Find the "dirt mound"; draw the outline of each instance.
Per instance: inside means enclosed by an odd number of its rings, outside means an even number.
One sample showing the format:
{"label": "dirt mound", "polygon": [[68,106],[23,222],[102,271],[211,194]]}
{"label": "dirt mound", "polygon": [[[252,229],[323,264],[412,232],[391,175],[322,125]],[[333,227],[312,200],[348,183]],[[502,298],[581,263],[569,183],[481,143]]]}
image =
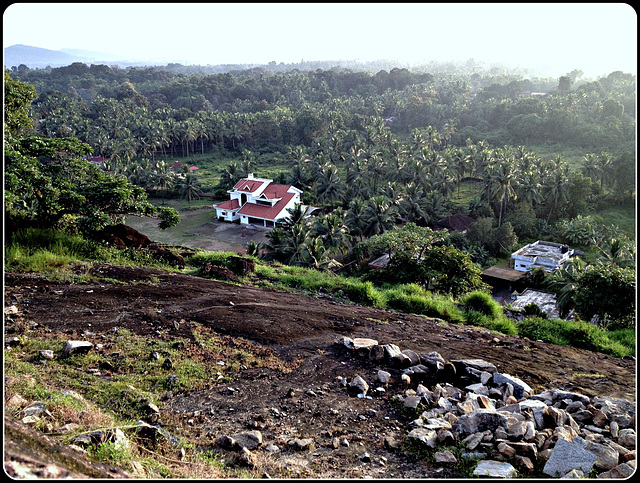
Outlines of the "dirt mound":
{"label": "dirt mound", "polygon": [[[311,436],[317,447],[312,451],[298,455],[283,453],[281,459],[271,458],[285,475],[320,478],[399,477],[415,478],[456,476],[434,468],[392,445],[405,437],[400,417],[388,400],[379,397],[372,400],[349,397],[336,381],[340,377],[351,378],[358,373],[370,378],[376,370],[369,361],[353,357],[337,340],[342,336],[371,338],[420,353],[436,351],[446,359],[482,359],[495,365],[498,371],[521,378],[536,391],[560,389],[592,396],[607,396],[635,400],[635,358],[618,359],[597,353],[495,334],[482,329],[446,324],[437,320],[317,298],[232,284],[158,270],[104,265],[94,267],[91,272],[105,281],[91,284],[58,283],[27,274],[5,274],[5,298],[28,306],[28,320],[57,333],[81,333],[88,327],[96,334],[113,333],[115,327],[146,335],[160,332],[179,339],[195,339],[192,328],[200,324],[241,343],[241,339],[260,344],[296,368],[287,374],[265,367],[247,368],[234,374],[233,386],[221,385],[197,391],[179,393],[163,403],[162,422],[173,431],[183,427],[189,439],[212,445],[212,437],[233,434],[248,428],[261,430],[266,440],[286,448],[289,435]],[[24,437],[14,431],[5,434],[5,448],[15,448],[14,453],[5,452],[5,468],[10,457],[18,460],[33,451],[31,468],[19,470],[38,474],[48,451],[34,434]],[[73,477],[96,476],[82,469],[60,465],[59,474]],[[372,452],[381,463],[361,464],[365,449]],[[44,449],[26,450],[24,440]],[[105,467],[104,477],[121,477]]]}
{"label": "dirt mound", "polygon": [[502,335],[497,336],[482,329],[446,324],[433,319],[299,295],[221,282],[159,270],[99,265],[93,269],[94,275],[127,283],[76,284],[58,283],[18,274],[5,274],[5,291],[7,295],[20,293],[30,300],[29,318],[41,325],[60,332],[86,327],[88,323],[97,332],[123,327],[137,333],[148,334],[168,328],[174,337],[192,337],[186,324],[175,324],[181,319],[196,322],[215,329],[218,333],[252,340],[273,348],[286,357],[293,358],[303,348],[313,347],[320,349],[332,344],[336,336],[368,337],[421,352],[438,351],[447,359],[478,358],[494,363],[499,370],[524,379],[533,387],[571,390],[591,396],[599,394],[635,400],[635,360],[614,358],[598,353]]}

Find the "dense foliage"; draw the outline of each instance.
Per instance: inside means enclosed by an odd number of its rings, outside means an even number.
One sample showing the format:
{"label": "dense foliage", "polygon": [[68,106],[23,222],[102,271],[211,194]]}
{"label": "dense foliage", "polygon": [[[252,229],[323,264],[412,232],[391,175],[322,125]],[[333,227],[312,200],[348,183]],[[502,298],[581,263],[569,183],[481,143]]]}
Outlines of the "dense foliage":
{"label": "dense foliage", "polygon": [[176,211],[168,208],[157,208],[148,202],[146,193],[143,188],[133,185],[125,177],[115,177],[80,158],[92,152],[90,146],[74,138],[51,138],[23,135],[28,129],[29,119],[26,113],[33,97],[33,91],[18,82],[11,80],[5,72],[5,97],[11,101],[5,104],[5,137],[4,148],[5,170],[5,221],[10,233],[17,229],[29,227],[50,228],[72,227],[86,233],[97,230],[130,214],[160,217],[160,226],[164,228],[176,225],[180,221]]}
{"label": "dense foliage", "polygon": [[[37,123],[26,123],[24,116],[6,119],[48,145],[77,137],[76,156],[89,146],[95,154],[105,157],[105,170],[121,183],[108,189],[125,191],[109,200],[119,206],[83,206],[83,198],[101,199],[85,180],[87,193],[71,188],[86,176],[103,176],[94,169],[57,179],[58,186],[42,185],[54,195],[48,205],[38,204],[37,191],[26,200],[17,200],[11,170],[29,173],[34,180],[56,178],[40,164],[30,164],[10,153],[8,206],[23,217],[53,223],[57,216],[75,210],[89,227],[108,221],[101,212],[145,211],[144,193],[169,194],[176,192],[189,201],[207,191],[222,199],[237,180],[258,169],[269,170],[268,178],[303,189],[305,204],[325,206],[327,212],[314,219],[304,219],[304,213],[293,213],[286,225],[271,231],[267,245],[250,247],[250,252],[271,260],[324,269],[354,264],[357,243],[391,232],[399,221],[429,227],[451,213],[466,213],[476,220],[464,236],[451,236],[430,263],[431,268],[450,259],[460,266],[489,265],[513,251],[521,241],[542,238],[600,251],[612,239],[628,242],[615,227],[592,214],[596,209],[614,205],[632,206],[635,199],[635,76],[617,71],[598,79],[582,79],[578,70],[556,79],[538,78],[473,68],[451,71],[394,68],[373,72],[337,67],[303,70],[269,66],[219,73],[176,67],[124,68],[76,63],[63,68],[32,69],[20,65],[4,76],[7,85],[18,79],[34,84],[38,97],[30,107]],[[480,287],[474,282],[459,289],[445,265],[436,273],[424,264],[427,254],[406,258],[421,276],[405,273],[407,280],[428,280],[431,289],[454,294]],[[174,172],[167,158],[206,159],[228,160],[218,171],[217,186],[203,186],[194,171]],[[526,145],[579,153],[570,162],[561,155],[542,157]],[[78,168],[68,157],[55,158],[57,174]],[[13,89],[9,102],[33,99],[33,91]],[[33,157],[37,151],[12,150]],[[573,292],[562,297],[575,304]]]}

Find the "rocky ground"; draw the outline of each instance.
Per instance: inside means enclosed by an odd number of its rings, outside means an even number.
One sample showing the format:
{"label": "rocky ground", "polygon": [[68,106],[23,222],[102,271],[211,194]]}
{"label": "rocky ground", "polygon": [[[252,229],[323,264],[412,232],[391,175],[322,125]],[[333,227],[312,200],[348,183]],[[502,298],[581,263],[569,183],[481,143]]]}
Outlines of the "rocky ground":
{"label": "rocky ground", "polygon": [[[372,382],[381,366],[370,359],[358,358],[341,343],[342,337],[369,338],[420,353],[437,352],[446,360],[481,359],[494,365],[500,371],[525,381],[536,393],[551,389],[569,391],[589,396],[607,396],[636,401],[635,358],[618,359],[597,353],[490,333],[486,330],[445,324],[432,319],[315,298],[223,283],[206,279],[154,270],[103,265],[94,269],[103,277],[123,282],[88,285],[57,283],[26,275],[5,273],[5,303],[27,304],[29,320],[58,333],[81,332],[89,326],[94,334],[109,333],[116,326],[139,334],[152,334],[164,329],[175,338],[192,338],[192,322],[210,327],[218,333],[253,341],[274,350],[282,360],[293,363],[294,370],[288,373],[262,368],[249,368],[237,372],[232,382],[198,391],[178,393],[162,403],[160,419],[177,435],[210,447],[218,437],[254,430],[260,432],[263,444],[253,457],[262,459],[262,466],[280,476],[309,478],[354,477],[414,478],[458,476],[445,465],[428,463],[398,448],[407,433],[406,418],[390,396],[405,393],[400,369],[388,369],[392,376],[384,396],[369,398],[351,396],[340,378],[351,381],[357,374]],[[307,440],[312,442],[311,448],[295,450]]]}

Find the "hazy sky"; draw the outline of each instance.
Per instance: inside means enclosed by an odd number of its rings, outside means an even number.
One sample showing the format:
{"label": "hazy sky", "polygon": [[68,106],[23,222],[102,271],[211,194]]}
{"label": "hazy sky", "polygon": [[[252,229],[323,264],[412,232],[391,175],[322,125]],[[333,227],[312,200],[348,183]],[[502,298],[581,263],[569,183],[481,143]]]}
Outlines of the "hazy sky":
{"label": "hazy sky", "polygon": [[134,59],[157,59],[188,64],[230,64],[332,60],[397,60],[414,64],[432,61],[465,61],[471,58],[487,66],[497,63],[509,66],[526,68],[548,75],[558,76],[579,68],[588,77],[596,77],[617,70],[636,74],[637,22],[635,10],[627,4],[595,3],[556,4],[552,3],[469,3],[346,3],[146,3],[142,4],[114,3],[16,3],[5,9],[3,17],[3,46],[22,44],[56,50],[67,48],[87,49]]}

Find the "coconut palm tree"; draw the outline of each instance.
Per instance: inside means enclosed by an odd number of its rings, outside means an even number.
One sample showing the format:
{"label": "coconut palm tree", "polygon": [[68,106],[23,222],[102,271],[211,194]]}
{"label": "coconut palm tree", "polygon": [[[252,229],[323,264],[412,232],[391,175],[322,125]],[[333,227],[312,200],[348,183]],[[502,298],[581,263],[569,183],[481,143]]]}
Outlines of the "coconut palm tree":
{"label": "coconut palm tree", "polygon": [[[314,226],[314,231],[329,252],[336,252],[342,254],[348,249],[350,240],[349,229],[345,224],[342,216],[334,212],[334,213],[318,217]],[[341,214],[341,209],[336,211]]]}
{"label": "coconut palm tree", "polygon": [[165,198],[166,192],[173,188],[176,181],[176,176],[172,169],[168,166],[166,162],[162,160],[156,163],[155,171],[151,177],[153,185],[158,189],[162,191],[162,203],[165,204]]}
{"label": "coconut palm tree", "polygon": [[370,198],[367,202],[364,215],[366,223],[363,233],[366,237],[380,234],[394,227],[397,210],[389,198],[385,196],[381,195]]}
{"label": "coconut palm tree", "polygon": [[357,237],[361,242],[364,236],[364,230],[366,226],[365,216],[366,204],[362,197],[354,197],[349,204],[349,208],[345,216],[345,223],[347,226],[352,237]]}
{"label": "coconut palm tree", "polygon": [[181,197],[187,199],[189,206],[192,199],[199,199],[201,194],[202,194],[201,183],[197,178],[197,174],[190,172],[178,181],[178,187]]}
{"label": "coconut palm tree", "polygon": [[344,186],[341,182],[338,170],[336,166],[329,164],[321,165],[317,172],[317,180],[316,189],[317,197],[325,202],[328,202],[330,206],[333,206],[336,200],[341,200],[344,196]]}

